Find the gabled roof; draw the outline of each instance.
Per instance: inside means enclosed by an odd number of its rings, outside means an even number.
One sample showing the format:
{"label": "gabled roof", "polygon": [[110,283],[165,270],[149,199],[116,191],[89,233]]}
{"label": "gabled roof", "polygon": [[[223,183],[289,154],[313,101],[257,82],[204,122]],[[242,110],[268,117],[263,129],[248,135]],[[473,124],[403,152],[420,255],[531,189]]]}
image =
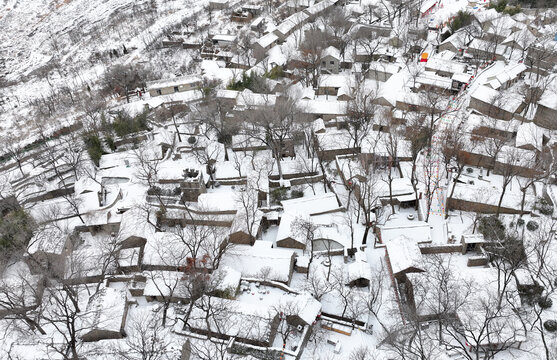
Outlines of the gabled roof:
{"label": "gabled roof", "polygon": [[338,60],[340,60],[340,52],[337,48],[333,46],[330,46],[328,47],[322,51],[322,58],[324,58],[328,56],[330,56]]}
{"label": "gabled roof", "polygon": [[403,235],[402,235],[386,243],[386,247],[393,274],[397,274],[412,268],[420,269],[423,262],[422,255],[417,243]]}

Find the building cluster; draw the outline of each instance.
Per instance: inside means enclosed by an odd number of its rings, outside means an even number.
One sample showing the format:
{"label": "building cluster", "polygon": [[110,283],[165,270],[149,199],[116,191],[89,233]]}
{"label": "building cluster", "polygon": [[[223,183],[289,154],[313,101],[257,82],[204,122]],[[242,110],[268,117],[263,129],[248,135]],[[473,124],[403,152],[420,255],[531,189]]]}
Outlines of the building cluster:
{"label": "building cluster", "polygon": [[[161,44],[197,57],[201,66],[195,74],[148,82],[141,111],[173,113],[166,122],[149,115],[149,130],[116,138],[113,150],[106,148],[96,167],[84,151],[79,158],[60,142],[6,162],[1,170],[9,181],[10,197],[0,197],[3,215],[23,207],[38,223],[22,259],[23,275],[6,278],[2,287],[18,288],[21,305],[5,301],[6,293],[0,290],[0,314],[31,314],[54,306],[55,295],[70,287],[81,309],[76,315],[77,339],[86,351],[133,338],[137,319],[153,311],[176,345],[173,349],[181,359],[202,359],[203,350],[235,357],[313,359],[313,354],[349,359],[356,341],[385,358],[414,358],[421,350],[438,357],[508,352],[518,357],[526,342],[537,344],[539,339],[527,324],[537,309],[532,296],[553,297],[553,258],[534,250],[544,245],[552,255],[550,224],[554,207],[557,98],[555,14],[524,10],[512,16],[472,1],[430,2],[395,10],[394,2],[323,0],[288,0],[271,12],[266,3],[210,0],[207,7],[217,32],[202,37],[193,30],[177,30]],[[454,31],[450,25],[459,9],[469,14],[469,23]],[[40,354],[48,354],[53,346],[39,338],[34,344]],[[13,342],[14,354],[25,351],[29,343]],[[187,106],[187,112],[174,116],[176,106]],[[428,340],[432,348],[420,348]]]}

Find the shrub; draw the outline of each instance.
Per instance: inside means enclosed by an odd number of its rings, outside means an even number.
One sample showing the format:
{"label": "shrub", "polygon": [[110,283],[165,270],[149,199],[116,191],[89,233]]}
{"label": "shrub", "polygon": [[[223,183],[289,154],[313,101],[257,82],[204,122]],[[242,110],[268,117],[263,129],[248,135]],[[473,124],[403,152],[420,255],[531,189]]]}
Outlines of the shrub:
{"label": "shrub", "polygon": [[524,219],[520,218],[517,220],[517,226],[523,226],[525,222]]}
{"label": "shrub", "polygon": [[292,190],[291,193],[291,198],[299,198],[304,196],[304,192],[300,190]]}
{"label": "shrub", "polygon": [[470,174],[474,171],[473,170],[471,167],[467,167],[469,168],[466,168],[466,172],[469,174]]}
{"label": "shrub", "polygon": [[482,217],[479,222],[478,231],[483,234],[486,239],[491,240],[500,240],[504,239],[505,235],[505,228],[501,221],[498,217],[494,216],[490,216],[486,217]]}
{"label": "shrub", "polygon": [[84,140],[87,148],[87,151],[91,159],[95,164],[97,166],[99,166],[99,163],[100,159],[104,152],[103,150],[101,141],[99,137],[91,134],[91,135],[86,136]]}
{"label": "shrub", "polygon": [[144,112],[134,117],[129,116],[126,112],[119,112],[116,118],[112,123],[112,127],[117,136],[121,137],[129,134],[134,133],[145,130],[148,130],[147,121],[147,112]]}
{"label": "shrub", "polygon": [[187,141],[188,141],[189,144],[192,145],[196,143],[196,137],[194,136],[190,136]]}
{"label": "shrub", "polygon": [[285,187],[280,187],[271,191],[271,197],[274,202],[279,202],[283,200],[287,199],[287,197],[288,189]]}
{"label": "shrub", "polygon": [[526,228],[530,231],[534,231],[538,229],[539,227],[538,223],[532,220],[530,221],[528,221],[527,225],[526,223]]}
{"label": "shrub", "polygon": [[105,143],[110,149],[110,150],[114,152],[116,150],[116,146],[113,137],[109,135],[108,134],[105,138]]}
{"label": "shrub", "polygon": [[553,320],[548,320],[544,322],[544,327],[547,331],[552,332],[553,332],[557,331],[557,321]]}
{"label": "shrub", "polygon": [[544,215],[552,215],[554,210],[552,204],[545,198],[541,197],[539,198],[538,198],[534,205],[534,209]]}
{"label": "shrub", "polygon": [[265,73],[265,77],[270,78],[268,79],[276,80],[282,77],[284,77],[284,72],[282,66],[276,66],[272,68],[270,72]]}
{"label": "shrub", "polygon": [[0,251],[13,248],[19,248],[25,246],[32,236],[34,225],[33,219],[21,208],[18,208],[0,217]]}
{"label": "shrub", "polygon": [[521,9],[520,5],[514,6],[508,6],[508,1],[506,0],[499,0],[496,2],[492,2],[488,7],[488,8],[492,8],[496,10],[496,11],[500,13],[504,13],[509,15],[512,16],[520,12],[522,10]]}
{"label": "shrub", "polygon": [[471,24],[472,22],[472,16],[473,15],[468,12],[460,10],[454,18],[449,25],[449,29],[450,28],[452,33],[456,32],[458,30]]}
{"label": "shrub", "polygon": [[442,42],[448,38],[452,35],[450,31],[445,31],[441,36],[441,42]]}
{"label": "shrub", "polygon": [[160,187],[156,186],[152,186],[147,190],[147,194],[150,195],[161,195],[162,193],[162,189]]}
{"label": "shrub", "polygon": [[227,87],[228,90],[234,90],[241,91],[247,88],[248,89],[252,87],[255,82],[256,78],[255,72],[251,72],[249,75],[245,72],[244,72],[241,79],[237,81],[235,81],[231,80]]}
{"label": "shrub", "polygon": [[543,309],[547,309],[552,307],[552,299],[547,296],[541,296],[538,300],[538,305]]}

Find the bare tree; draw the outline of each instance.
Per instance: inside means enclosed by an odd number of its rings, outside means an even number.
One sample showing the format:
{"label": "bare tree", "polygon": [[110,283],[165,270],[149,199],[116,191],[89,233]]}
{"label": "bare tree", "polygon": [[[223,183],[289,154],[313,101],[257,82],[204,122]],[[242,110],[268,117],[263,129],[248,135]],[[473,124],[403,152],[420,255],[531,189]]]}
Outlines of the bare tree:
{"label": "bare tree", "polygon": [[130,99],[129,95],[132,90],[138,87],[142,86],[143,82],[140,74],[140,70],[130,65],[114,65],[105,72],[103,81],[106,90],[110,92],[115,92],[126,97],[126,101],[129,103]]}
{"label": "bare tree", "polygon": [[355,186],[357,187],[355,195],[363,215],[363,219],[365,228],[362,240],[362,244],[366,244],[369,231],[375,224],[375,220],[378,216],[378,212],[381,208],[380,196],[381,197],[379,182],[381,181],[381,176],[372,164],[364,170],[363,178],[358,181]]}
{"label": "bare tree", "polygon": [[125,345],[119,346],[116,350],[118,354],[122,359],[133,360],[141,359],[142,360],[157,360],[168,359],[168,354],[171,344],[170,340],[167,335],[167,331],[162,324],[161,319],[158,318],[158,314],[148,313],[131,319],[131,324],[128,324],[128,328]]}
{"label": "bare tree", "polygon": [[281,161],[288,142],[293,140],[299,114],[295,101],[292,99],[285,99],[278,102],[272,106],[267,106],[250,111],[248,115],[248,128],[244,130],[249,137],[267,145],[275,159],[280,180],[283,180],[283,174]]}
{"label": "bare tree", "polygon": [[37,276],[33,276],[25,271],[18,271],[16,275],[12,275],[10,279],[4,279],[0,280],[0,311],[6,314],[1,317],[6,320],[12,320],[25,323],[32,331],[36,331],[43,335],[47,334],[40,324],[40,320],[34,311],[41,301],[42,295],[42,287]]}
{"label": "bare tree", "polygon": [[297,216],[293,221],[290,226],[290,231],[295,237],[304,239],[305,243],[305,251],[309,249],[309,254],[310,258],[308,268],[307,278],[309,278],[309,274],[310,270],[314,257],[314,253],[313,248],[317,229],[318,231],[318,226],[308,217]]}
{"label": "bare tree", "polygon": [[347,124],[349,133],[354,147],[357,148],[361,147],[363,140],[371,131],[373,126],[373,122],[377,107],[374,102],[376,95],[373,91],[369,92],[363,86],[356,86],[349,101],[347,107]]}
{"label": "bare tree", "polygon": [[25,152],[24,148],[21,144],[21,139],[20,139],[12,134],[9,134],[3,137],[1,142],[7,155],[15,161],[20,171],[22,176],[25,177],[25,173],[23,171],[23,161],[25,157]]}
{"label": "bare tree", "polygon": [[502,153],[501,159],[502,163],[500,163],[499,171],[502,177],[502,188],[501,195],[497,207],[496,216],[499,216],[504,196],[508,187],[511,183],[515,177],[521,173],[521,169],[527,162],[532,163],[536,159],[524,159],[523,154],[519,152],[517,148],[511,147],[507,147]]}

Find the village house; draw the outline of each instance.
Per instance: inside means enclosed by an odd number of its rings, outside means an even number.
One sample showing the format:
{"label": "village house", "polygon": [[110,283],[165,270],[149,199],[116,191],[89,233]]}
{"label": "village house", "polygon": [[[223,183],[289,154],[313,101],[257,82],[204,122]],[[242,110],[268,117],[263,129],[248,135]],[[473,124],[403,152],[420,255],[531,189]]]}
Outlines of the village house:
{"label": "village house", "polygon": [[542,97],[538,103],[537,110],[534,117],[534,123],[540,127],[552,130],[557,130],[557,100],[554,94],[551,90],[543,93]]}
{"label": "village house", "polygon": [[83,330],[80,336],[83,341],[88,342],[110,339],[118,339],[124,337],[126,334],[124,330],[128,311],[128,296],[130,296],[126,289],[119,289],[104,287],[89,299],[86,310],[82,319],[81,327]]}
{"label": "village house", "polygon": [[466,73],[467,65],[453,60],[449,60],[443,59],[435,56],[431,56],[425,65],[425,70],[433,72],[437,75],[445,77],[452,77],[456,73]]}
{"label": "village house", "polygon": [[217,34],[212,36],[211,40],[213,44],[224,48],[229,47],[234,45],[236,41],[236,35],[228,34]]}
{"label": "village house", "polygon": [[309,16],[308,20],[310,21],[315,19],[315,18],[334,5],[337,4],[338,0],[322,0],[310,6],[303,10],[303,12],[307,14]]}
{"label": "village house", "polygon": [[56,224],[51,224],[46,226],[35,233],[29,242],[26,256],[27,264],[33,273],[38,273],[45,271],[61,277],[64,273],[66,256],[70,254],[73,247],[72,236],[63,232]]}
{"label": "village house", "polygon": [[351,88],[355,85],[355,81],[354,77],[350,76],[340,75],[322,75],[319,80],[316,95],[322,95],[339,96],[339,89],[346,89],[349,93]]}
{"label": "village house", "polygon": [[478,38],[474,38],[468,45],[465,54],[466,57],[471,58],[478,60],[483,60],[487,61],[496,60],[505,60],[506,56],[506,46]]}
{"label": "village house", "polygon": [[235,339],[235,341],[257,346],[268,347],[272,345],[276,335],[279,322],[279,313],[271,312],[265,305],[249,304],[239,301],[206,296],[196,301],[200,304],[203,303],[208,304],[204,307],[199,305],[195,306],[185,324],[179,323],[183,330],[203,335],[209,334],[213,337],[224,340]]}
{"label": "village house", "polygon": [[301,327],[314,325],[321,311],[321,303],[312,296],[306,293],[293,296],[287,293],[280,296],[278,307],[283,310],[287,323],[295,327]]}
{"label": "village house", "polygon": [[[253,245],[256,240],[262,234],[262,227],[263,213],[258,210],[253,214],[246,214],[245,209],[239,209],[235,216],[230,229],[229,241],[234,244],[238,244]],[[256,191],[254,190],[245,190],[248,191]],[[249,217],[253,215],[253,219]]]}
{"label": "village house", "polygon": [[323,50],[321,57],[321,70],[326,71],[333,74],[339,74],[340,52],[335,46],[330,46]]}
{"label": "village house", "polygon": [[201,77],[197,76],[184,76],[171,79],[164,79],[148,82],[147,83],[147,90],[152,97],[162,95],[166,95],[186,91],[195,90],[201,87],[202,81]]}
{"label": "village house", "polygon": [[237,245],[228,250],[221,261],[222,265],[232,268],[241,273],[243,278],[252,278],[264,281],[276,281],[289,285],[292,278],[296,254],[293,250],[271,248],[272,242],[256,241],[253,246],[245,245]]}
{"label": "village house", "polygon": [[278,38],[280,42],[286,41],[287,37],[302,26],[309,17],[305,12],[301,11],[294,14],[285,19],[282,23],[278,25],[276,29],[273,32]]}
{"label": "village house", "polygon": [[461,54],[468,45],[472,40],[472,37],[465,29],[456,32],[443,41],[439,46],[438,49],[439,52],[445,51],[449,51],[456,54]]}
{"label": "village house", "polygon": [[422,266],[423,266],[422,254],[416,242],[401,234],[400,236],[386,243],[386,257],[389,270],[394,278],[400,282],[405,282],[406,278],[406,274],[411,273],[423,272]]}
{"label": "village house", "polygon": [[366,78],[367,78],[383,82],[385,82],[393,75],[399,72],[401,68],[399,65],[387,62],[381,62],[375,61],[370,63],[366,66],[367,70],[361,65],[362,72],[366,74]]}
{"label": "village house", "polygon": [[220,10],[228,8],[229,4],[229,0],[210,0],[209,3],[210,8],[214,10]]}
{"label": "village house", "polygon": [[257,40],[253,45],[254,52],[257,54],[265,54],[267,50],[268,50],[272,47],[278,42],[279,38],[275,33],[271,32],[264,35]]}
{"label": "village house", "polygon": [[522,78],[527,68],[526,64],[513,62],[508,64],[498,73],[491,76],[487,78],[486,86],[496,90],[504,90],[510,87]]}
{"label": "village house", "polygon": [[504,120],[511,120],[515,114],[519,114],[524,108],[523,100],[514,94],[504,94],[496,90],[484,85],[477,88],[471,95],[469,107],[481,113],[494,118]]}

